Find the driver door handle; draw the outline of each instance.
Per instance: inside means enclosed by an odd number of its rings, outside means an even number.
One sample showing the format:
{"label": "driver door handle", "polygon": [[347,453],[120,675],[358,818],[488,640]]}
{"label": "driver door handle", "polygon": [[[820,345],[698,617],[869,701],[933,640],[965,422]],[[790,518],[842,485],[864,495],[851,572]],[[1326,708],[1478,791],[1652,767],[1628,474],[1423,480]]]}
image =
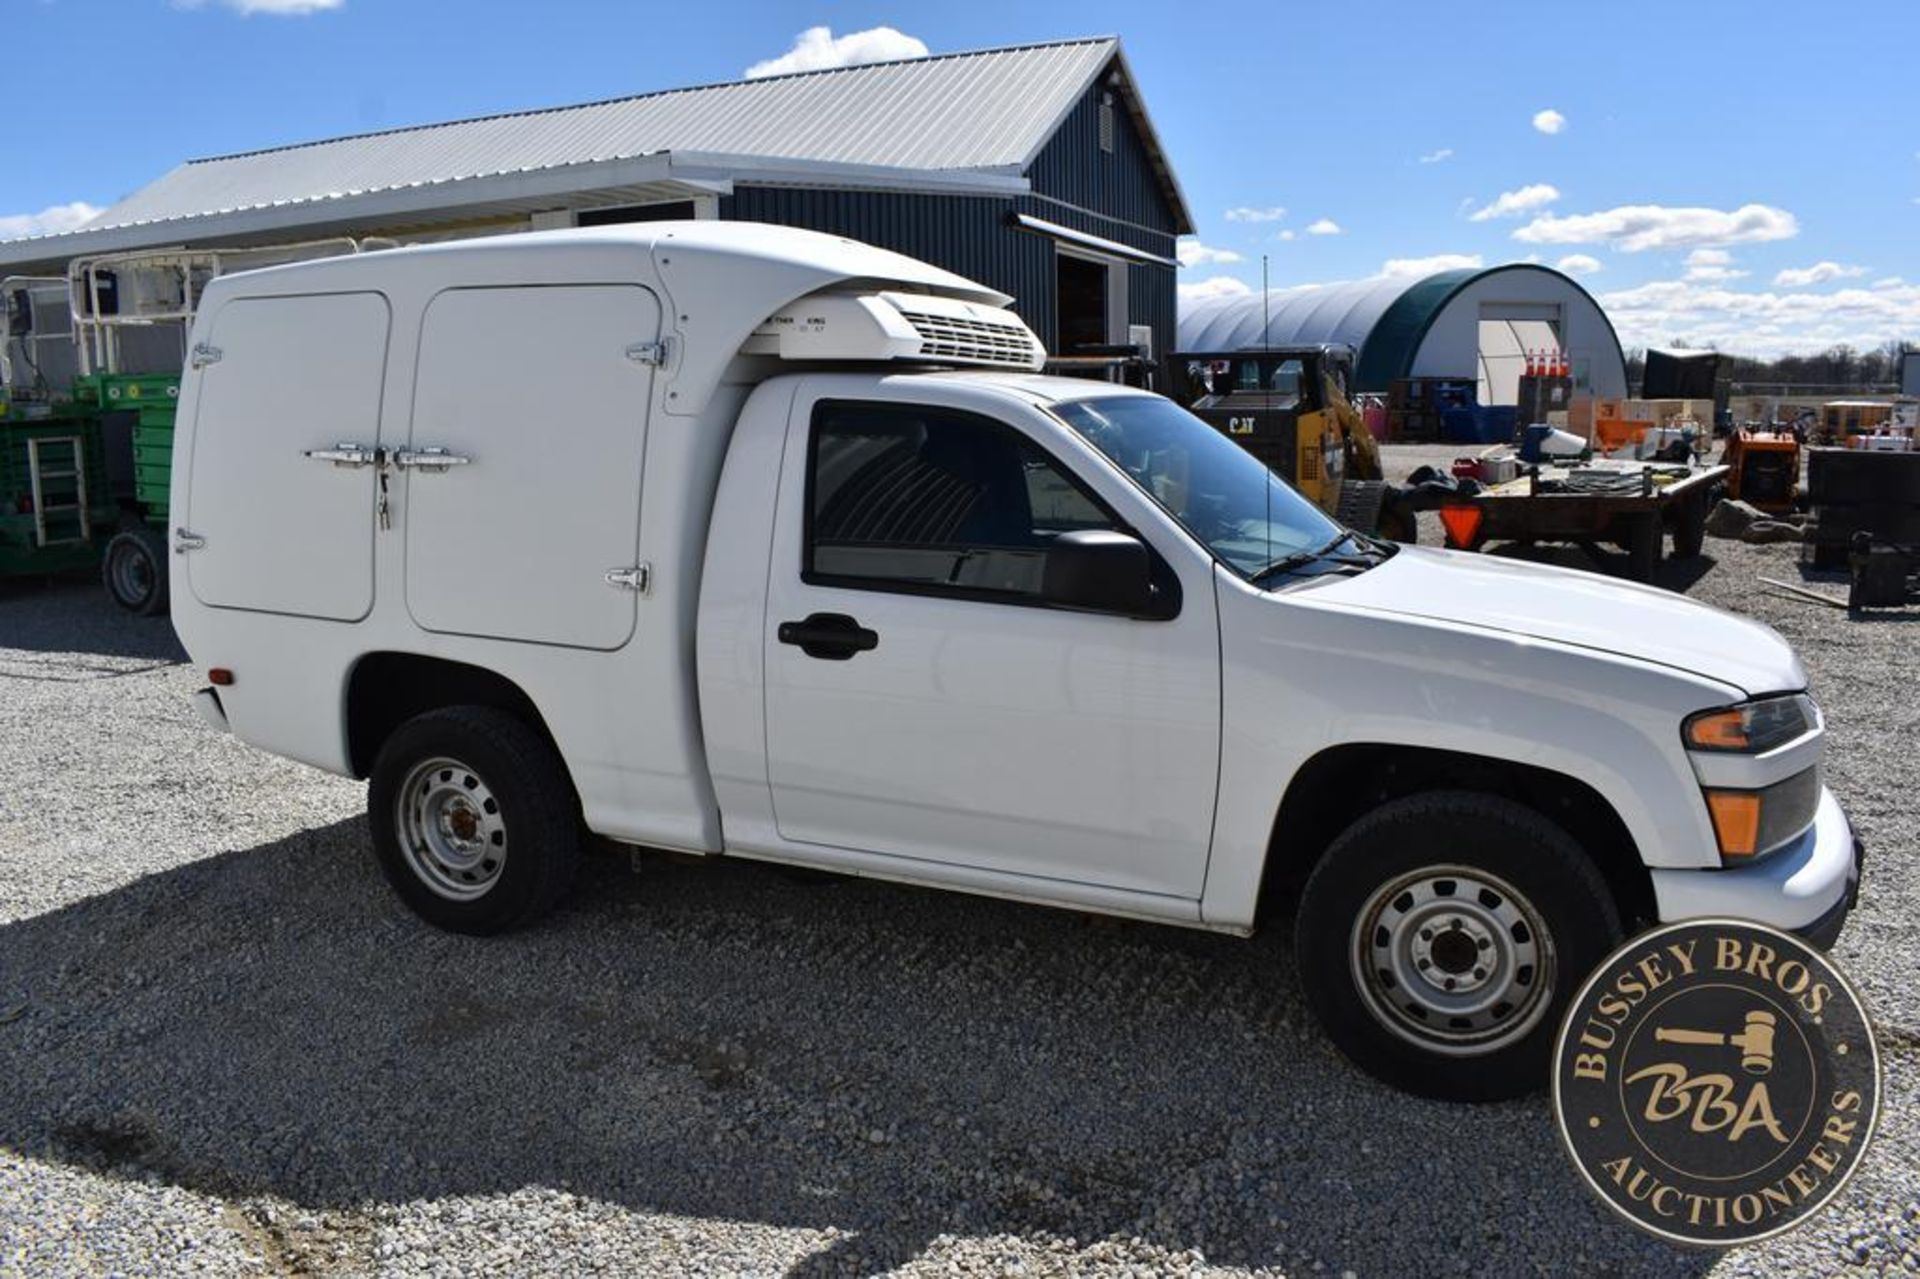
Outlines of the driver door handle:
{"label": "driver door handle", "polygon": [[782,643],[800,647],[807,656],[825,660],[847,661],[856,654],[877,649],[879,638],[876,631],[862,627],[856,619],[844,614],[814,613],[803,620],[781,622],[777,630],[777,638]]}

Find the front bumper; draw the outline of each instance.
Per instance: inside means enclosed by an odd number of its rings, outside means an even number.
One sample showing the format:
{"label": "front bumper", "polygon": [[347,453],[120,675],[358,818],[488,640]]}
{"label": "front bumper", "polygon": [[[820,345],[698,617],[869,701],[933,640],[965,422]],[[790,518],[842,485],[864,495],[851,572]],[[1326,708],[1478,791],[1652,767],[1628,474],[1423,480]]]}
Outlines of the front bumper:
{"label": "front bumper", "polygon": [[1795,841],[1753,865],[1729,869],[1651,870],[1660,922],[1706,917],[1746,919],[1797,933],[1825,949],[1836,939],[1857,895],[1863,850],[1832,792],[1823,788],[1813,825]]}

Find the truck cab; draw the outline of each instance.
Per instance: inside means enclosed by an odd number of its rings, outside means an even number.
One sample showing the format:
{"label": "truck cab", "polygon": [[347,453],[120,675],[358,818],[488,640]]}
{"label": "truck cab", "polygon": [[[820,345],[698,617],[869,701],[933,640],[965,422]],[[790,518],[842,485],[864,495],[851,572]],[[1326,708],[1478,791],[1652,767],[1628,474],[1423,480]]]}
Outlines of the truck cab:
{"label": "truck cab", "polygon": [[565,894],[586,834],[639,847],[767,860],[1243,935],[1291,908],[1304,989],[1337,1043],[1367,1069],[1417,1092],[1480,1099],[1538,1088],[1559,1007],[1624,931],[1658,920],[1730,913],[1828,936],[1845,916],[1858,875],[1852,831],[1819,777],[1825,730],[1791,651],[1769,630],[1674,596],[1583,574],[1388,544],[1343,527],[1255,458],[1172,401],[1129,387],[1036,375],[1045,353],[1002,295],[912,259],[810,232],[748,224],[658,223],[391,250],[224,277],[210,284],[192,335],[172,472],[175,627],[209,683],[196,697],[208,720],[265,749],[368,782],[372,850],[399,895],[438,926],[494,933],[532,918]]}

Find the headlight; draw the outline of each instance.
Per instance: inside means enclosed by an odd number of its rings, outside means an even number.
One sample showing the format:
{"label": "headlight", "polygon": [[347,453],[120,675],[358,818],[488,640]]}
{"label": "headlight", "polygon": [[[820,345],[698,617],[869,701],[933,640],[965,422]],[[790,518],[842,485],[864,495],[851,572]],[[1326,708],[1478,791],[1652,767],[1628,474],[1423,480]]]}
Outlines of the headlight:
{"label": "headlight", "polygon": [[1727,708],[1697,713],[1686,720],[1683,727],[1683,738],[1688,750],[1753,754],[1763,753],[1794,740],[1811,730],[1819,720],[1812,700],[1804,694],[1792,694],[1758,700]]}

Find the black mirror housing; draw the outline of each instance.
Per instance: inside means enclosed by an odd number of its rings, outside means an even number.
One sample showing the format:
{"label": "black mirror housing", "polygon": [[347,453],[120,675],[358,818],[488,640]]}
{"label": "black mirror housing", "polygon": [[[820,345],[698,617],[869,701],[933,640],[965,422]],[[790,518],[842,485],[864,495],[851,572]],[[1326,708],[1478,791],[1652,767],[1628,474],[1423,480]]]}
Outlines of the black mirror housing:
{"label": "black mirror housing", "polygon": [[1049,604],[1141,616],[1158,614],[1151,554],[1142,542],[1129,534],[1106,530],[1079,530],[1059,534],[1048,547],[1041,593]]}

